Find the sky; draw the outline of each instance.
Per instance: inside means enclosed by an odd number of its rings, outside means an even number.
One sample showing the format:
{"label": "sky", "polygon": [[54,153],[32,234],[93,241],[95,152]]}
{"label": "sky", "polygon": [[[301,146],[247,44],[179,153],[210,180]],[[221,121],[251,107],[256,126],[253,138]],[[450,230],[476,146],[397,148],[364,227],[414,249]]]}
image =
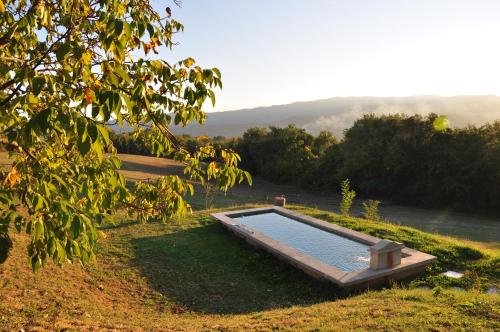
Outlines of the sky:
{"label": "sky", "polygon": [[172,8],[173,17],[185,25],[185,31],[174,38],[179,44],[171,51],[163,49],[159,55],[169,61],[179,60],[192,56],[201,67],[216,67],[221,70],[224,88],[216,92],[217,98],[216,111],[222,111],[328,98],[342,96],[478,95],[491,94],[500,95],[500,1],[393,0],[351,0],[347,1],[323,0],[183,0],[180,8],[167,1],[155,0],[155,6],[163,14],[167,4]]}

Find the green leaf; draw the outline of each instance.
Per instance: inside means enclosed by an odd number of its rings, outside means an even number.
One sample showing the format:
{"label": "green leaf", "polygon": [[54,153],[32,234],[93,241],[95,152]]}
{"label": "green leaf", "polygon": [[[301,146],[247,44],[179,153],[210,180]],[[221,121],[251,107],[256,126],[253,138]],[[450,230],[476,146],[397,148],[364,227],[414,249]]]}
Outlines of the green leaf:
{"label": "green leaf", "polygon": [[114,24],[115,32],[115,36],[118,37],[120,36],[123,30],[123,21],[119,20],[116,20]]}
{"label": "green leaf", "polygon": [[42,196],[37,194],[34,198],[33,203],[32,201],[32,206],[34,211],[37,211],[43,208],[44,204],[44,198],[43,200]]}
{"label": "green leaf", "polygon": [[66,257],[66,253],[63,246],[57,241],[56,244],[57,258],[59,263],[63,262],[63,261]]}
{"label": "green leaf", "polygon": [[77,146],[79,150],[82,155],[85,155],[90,151],[91,145],[90,139],[88,137],[84,140],[79,140],[77,144]]}
{"label": "green leaf", "polygon": [[79,257],[81,254],[80,248],[77,242],[76,241],[72,241],[71,244],[72,252],[74,256]]}
{"label": "green leaf", "polygon": [[75,215],[72,221],[71,228],[72,238],[74,239],[78,238],[81,232],[81,222],[79,217]]}
{"label": "green leaf", "polygon": [[110,142],[109,133],[107,129],[102,125],[98,124],[97,126],[97,130],[98,130],[101,136],[104,140],[106,144],[109,144]]}
{"label": "green leaf", "polygon": [[71,47],[68,43],[64,43],[57,49],[56,53],[56,57],[59,62],[63,62],[67,57],[68,56],[71,49]]}
{"label": "green leaf", "polygon": [[147,29],[150,36],[150,38],[154,37],[154,34],[155,30],[152,24],[148,23],[147,25]]}
{"label": "green leaf", "polygon": [[245,171],[244,174],[246,178],[247,182],[251,187],[252,185],[252,179],[250,173]]}
{"label": "green leaf", "polygon": [[122,107],[122,101],[120,95],[117,93],[113,93],[112,96],[112,101],[111,106],[116,117],[122,127],[123,127],[123,117],[121,113]]}
{"label": "green leaf", "polygon": [[126,83],[130,83],[130,78],[127,72],[120,66],[118,66],[114,67],[115,74],[116,72]]}
{"label": "green leaf", "polygon": [[139,37],[142,37],[144,34],[146,28],[144,23],[143,22],[139,22],[137,26]]}
{"label": "green leaf", "polygon": [[41,111],[32,118],[31,122],[35,130],[39,130],[43,132],[45,132],[49,127],[49,117],[51,113],[51,109],[46,109]]}
{"label": "green leaf", "polygon": [[50,256],[53,256],[55,254],[56,248],[55,239],[54,237],[50,237],[47,242],[47,250]]}
{"label": "green leaf", "polygon": [[44,223],[39,220],[35,222],[34,229],[33,239],[35,242],[43,238],[44,236]]}
{"label": "green leaf", "polygon": [[83,195],[88,197],[91,202],[93,199],[93,192],[92,188],[89,187],[87,183],[84,183],[83,188]]}
{"label": "green leaf", "polygon": [[97,160],[100,162],[102,162],[104,155],[102,146],[99,141],[97,141],[93,143],[92,148],[93,146],[93,150],[97,155]]}
{"label": "green leaf", "polygon": [[93,103],[92,106],[92,117],[95,118],[100,114],[100,110],[101,110],[99,105],[95,103]]}
{"label": "green leaf", "polygon": [[121,160],[118,158],[114,156],[112,157],[110,157],[109,160],[112,164],[115,169],[119,169],[121,166]]}
{"label": "green leaf", "polygon": [[40,265],[40,260],[37,254],[31,258],[31,261],[32,269],[35,273],[39,270],[41,263]]}
{"label": "green leaf", "polygon": [[221,76],[221,73],[219,69],[214,67],[213,69],[212,67],[212,70],[220,80]]}
{"label": "green leaf", "polygon": [[154,68],[158,70],[162,70],[163,69],[163,65],[161,61],[159,60],[153,60],[152,59],[151,64]]}
{"label": "green leaf", "polygon": [[45,78],[42,76],[36,76],[38,77],[34,77],[31,81],[31,87],[35,96],[38,96],[43,88],[45,84]]}
{"label": "green leaf", "polygon": [[132,114],[134,106],[135,106],[135,102],[128,96],[124,94],[120,95],[122,96],[125,102],[126,107],[129,114]]}
{"label": "green leaf", "polygon": [[216,99],[215,94],[212,90],[208,90],[208,93],[210,97],[213,108],[214,107],[216,103]]}
{"label": "green leaf", "polygon": [[97,125],[91,124],[87,126],[87,131],[90,138],[92,142],[92,143],[96,142],[98,135],[98,130],[96,126]]}
{"label": "green leaf", "polygon": [[87,129],[87,123],[83,118],[79,118],[77,124],[77,129],[76,127],[79,136],[81,140],[85,140],[88,134]]}

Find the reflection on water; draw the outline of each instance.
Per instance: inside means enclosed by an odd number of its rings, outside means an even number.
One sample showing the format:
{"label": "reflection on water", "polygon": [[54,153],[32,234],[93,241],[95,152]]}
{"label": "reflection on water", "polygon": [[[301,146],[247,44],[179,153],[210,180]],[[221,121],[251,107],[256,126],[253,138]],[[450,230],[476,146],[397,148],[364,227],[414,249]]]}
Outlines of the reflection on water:
{"label": "reflection on water", "polygon": [[287,245],[304,254],[315,258],[325,263],[347,272],[368,268],[370,259],[369,246],[364,244],[320,229],[284,216],[276,213],[263,213],[260,214],[235,218],[241,223],[255,231],[257,231],[277,241]]}

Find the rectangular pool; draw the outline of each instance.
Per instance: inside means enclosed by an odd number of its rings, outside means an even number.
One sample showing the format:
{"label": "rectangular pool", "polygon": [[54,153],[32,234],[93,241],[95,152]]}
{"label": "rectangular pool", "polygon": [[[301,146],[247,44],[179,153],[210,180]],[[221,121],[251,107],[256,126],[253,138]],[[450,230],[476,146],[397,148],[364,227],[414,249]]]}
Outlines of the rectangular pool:
{"label": "rectangular pool", "polygon": [[370,259],[369,245],[317,228],[310,225],[273,212],[260,214],[245,216],[234,218],[242,224],[275,240],[291,247],[304,254],[315,258],[325,263],[336,267],[343,271],[354,271],[368,267]]}
{"label": "rectangular pool", "polygon": [[374,250],[382,243],[390,242],[308,216],[281,207],[274,206],[270,207],[218,213],[211,215],[220,220],[222,224],[237,235],[243,238],[249,243],[268,251],[279,258],[283,259],[314,277],[331,281],[342,287],[368,287],[410,277],[424,270],[426,266],[436,259],[434,256],[406,247],[400,249],[401,257],[399,265],[388,268],[370,268],[370,249]]}

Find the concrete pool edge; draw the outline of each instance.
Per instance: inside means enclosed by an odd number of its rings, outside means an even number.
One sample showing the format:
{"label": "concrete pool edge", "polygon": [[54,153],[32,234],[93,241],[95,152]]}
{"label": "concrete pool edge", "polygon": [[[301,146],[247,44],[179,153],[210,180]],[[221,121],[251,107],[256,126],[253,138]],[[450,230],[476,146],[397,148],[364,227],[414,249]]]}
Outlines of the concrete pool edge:
{"label": "concrete pool edge", "polygon": [[220,221],[227,228],[251,244],[261,248],[280,258],[285,260],[313,277],[331,281],[341,287],[356,287],[376,285],[392,280],[404,279],[423,271],[427,265],[434,261],[436,257],[416,250],[405,247],[402,250],[401,264],[391,268],[381,270],[363,269],[352,272],[346,272],[302,253],[261,233],[248,228],[235,219],[239,217],[273,212],[313,226],[318,228],[371,246],[377,243],[381,239],[309,216],[277,206],[259,208],[215,213],[211,215]]}

